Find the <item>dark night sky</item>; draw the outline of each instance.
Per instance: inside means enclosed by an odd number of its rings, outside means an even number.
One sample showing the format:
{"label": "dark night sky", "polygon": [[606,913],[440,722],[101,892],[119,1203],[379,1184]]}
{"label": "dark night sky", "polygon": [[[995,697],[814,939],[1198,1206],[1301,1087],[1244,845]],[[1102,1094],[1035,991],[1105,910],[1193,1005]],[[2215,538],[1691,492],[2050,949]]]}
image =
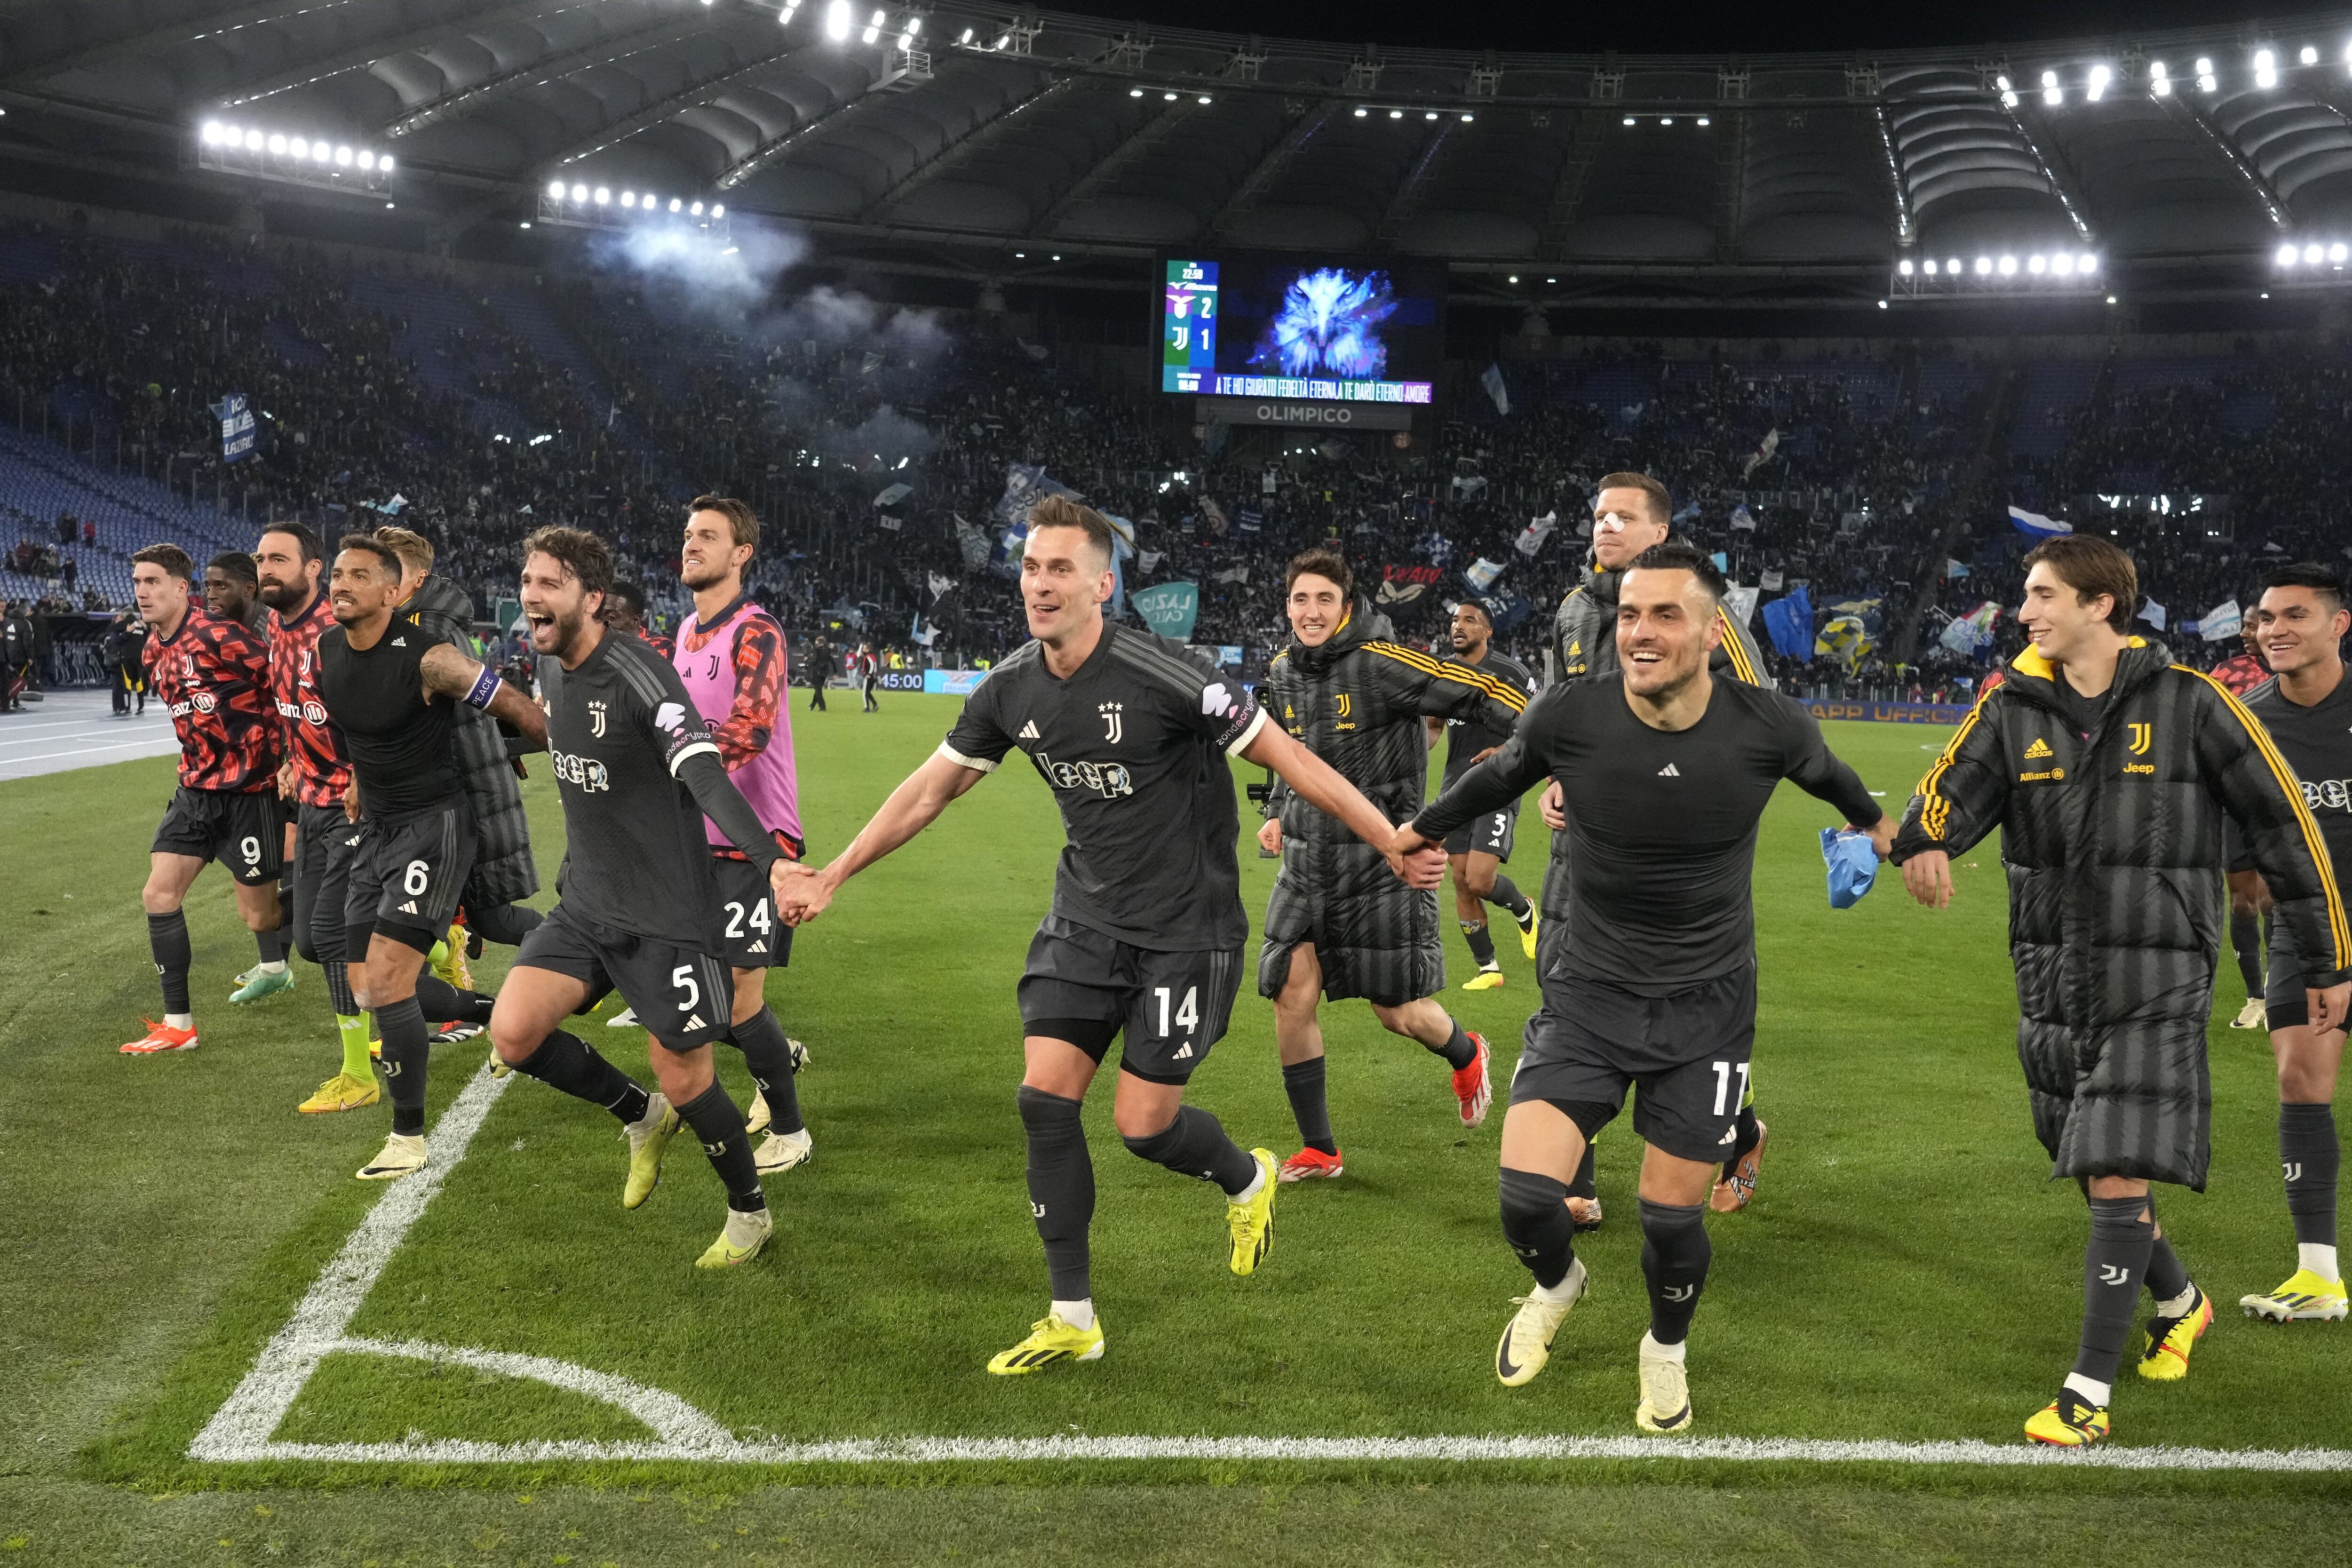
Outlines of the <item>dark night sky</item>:
{"label": "dark night sky", "polygon": [[[1171,26],[1401,47],[1661,53],[1807,51],[2031,42],[2037,39],[2113,37],[2121,40],[2137,33],[2314,15],[2308,9],[2239,0],[1948,0],[1943,4],[1885,0],[1881,3],[1639,5],[1402,3],[1370,0],[1056,0],[1055,9]],[[2273,37],[2292,47],[2313,41],[2333,58],[2352,35],[2352,8],[2329,14],[2325,23],[2275,27]]]}

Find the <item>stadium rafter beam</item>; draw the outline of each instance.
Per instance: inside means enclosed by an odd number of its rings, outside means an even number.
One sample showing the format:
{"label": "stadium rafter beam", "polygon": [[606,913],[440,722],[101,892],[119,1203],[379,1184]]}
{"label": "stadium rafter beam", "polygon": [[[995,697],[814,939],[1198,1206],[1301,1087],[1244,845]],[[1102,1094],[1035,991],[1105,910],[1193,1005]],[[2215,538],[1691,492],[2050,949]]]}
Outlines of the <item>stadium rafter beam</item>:
{"label": "stadium rafter beam", "polygon": [[1126,172],[1141,156],[1187,120],[1198,107],[1197,96],[1180,96],[1176,102],[1166,104],[1057,195],[1031,226],[1025,237],[1035,241],[1049,238],[1055,226],[1072,210],[1096,195]]}
{"label": "stadium rafter beam", "polygon": [[2262,207],[2276,229],[2283,231],[2292,226],[2286,206],[2276,190],[2238,147],[2185,92],[2174,92],[2161,100],[2187,118],[2204,142],[2220,154]]}
{"label": "stadium rafter beam", "polygon": [[804,42],[778,49],[663,96],[633,112],[579,137],[542,161],[550,166],[579,161],[686,112],[714,103],[751,79],[775,70],[817,47]]}
{"label": "stadium rafter beam", "polygon": [[2088,208],[2079,182],[2054,142],[2047,149],[2027,126],[2017,108],[2009,106],[2003,96],[1996,95],[1991,100],[2004,113],[2034,159],[2084,244],[2093,243],[2094,236],[2088,219]]}
{"label": "stadium rafter beam", "polygon": [[221,99],[224,107],[236,107],[403,54],[518,17],[542,17],[581,8],[581,5],[549,5],[546,0],[520,0],[513,4],[491,6],[459,22],[447,19],[364,40],[302,58],[268,75],[238,86],[234,96]]}
{"label": "stadium rafter beam", "polygon": [[311,11],[368,4],[368,0],[327,0],[306,5],[299,0],[245,0],[239,4],[220,6],[121,37],[79,47],[20,66],[12,58],[2,79],[13,85],[38,79],[238,29],[259,23]]}
{"label": "stadium rafter beam", "polygon": [[879,104],[890,101],[894,95],[887,89],[895,79],[885,75],[858,93],[848,97],[769,140],[757,144],[719,172],[712,183],[719,190],[733,190],[763,171],[782,156],[818,132],[850,122]]}
{"label": "stadium rafter beam", "polygon": [[[409,135],[461,111],[470,111],[508,94],[674,43],[704,30],[709,24],[709,14],[698,5],[692,16],[666,16],[641,26],[609,35],[572,49],[544,57],[413,107],[385,125],[385,134],[395,137]],[[468,23],[467,30],[477,30],[494,17],[488,15]],[[509,6],[505,11],[529,8]]]}
{"label": "stadium rafter beam", "polygon": [[1376,234],[1383,247],[1393,249],[1405,224],[1419,209],[1429,187],[1431,173],[1448,138],[1461,121],[1449,115],[1425,135],[1423,144],[1391,194],[1377,226]]}
{"label": "stadium rafter beam", "polygon": [[866,222],[966,161],[1006,133],[1022,112],[1067,94],[1083,78],[1046,76],[992,117],[961,136],[947,142],[935,153],[890,184],[859,211],[859,219]]}
{"label": "stadium rafter beam", "polygon": [[1205,227],[1205,233],[1211,239],[1223,239],[1235,222],[1255,204],[1265,190],[1290,163],[1299,150],[1328,123],[1339,108],[1340,100],[1328,97],[1303,110],[1276,144],[1242,179]]}

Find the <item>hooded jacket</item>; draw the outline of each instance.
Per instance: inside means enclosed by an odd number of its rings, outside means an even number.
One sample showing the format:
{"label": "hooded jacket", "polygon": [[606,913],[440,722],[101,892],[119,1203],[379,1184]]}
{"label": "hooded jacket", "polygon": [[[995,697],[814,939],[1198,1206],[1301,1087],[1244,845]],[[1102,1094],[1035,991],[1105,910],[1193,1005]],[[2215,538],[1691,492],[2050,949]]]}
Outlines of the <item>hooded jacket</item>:
{"label": "hooded jacket", "polygon": [[2053,1176],[2124,1175],[2203,1188],[2208,1170],[2210,1097],[2205,1044],[2224,902],[2223,817],[2236,822],[2299,952],[2326,966],[2305,984],[2335,984],[2352,960],[2352,936],[2322,837],[2294,778],[2260,722],[2223,685],[2136,637],[2121,653],[2112,687],[2087,736],[2073,727],[2055,668],[2030,647],[1977,704],[1912,797],[1893,851],[1896,863],[1933,849],[1958,855],[2000,826],[2010,897],[2011,948],[2021,1014],[2017,1040],[2037,1134],[2053,1159]]}
{"label": "hooded jacket", "polygon": [[[452,742],[473,814],[477,845],[476,858],[462,897],[467,907],[484,908],[520,901],[534,894],[540,887],[516,769],[499,723],[487,712],[461,703]],[[481,647],[470,632],[473,606],[469,597],[446,578],[428,574],[397,612],[425,630],[446,637],[471,658],[481,658]]]}
{"label": "hooded jacket", "polygon": [[[1310,649],[1293,641],[1275,656],[1257,698],[1272,718],[1359,789],[1391,822],[1408,822],[1421,805],[1428,772],[1426,718],[1474,718],[1504,733],[1512,730],[1528,695],[1496,676],[1394,643],[1390,622],[1360,597],[1328,641]],[[1291,949],[1302,941],[1314,942],[1329,999],[1360,996],[1392,1006],[1431,994],[1444,984],[1436,893],[1409,888],[1390,871],[1384,856],[1342,825],[1278,784],[1269,796],[1269,814],[1281,817],[1284,858],[1266,914],[1259,978],[1262,995],[1277,995],[1288,975]]]}

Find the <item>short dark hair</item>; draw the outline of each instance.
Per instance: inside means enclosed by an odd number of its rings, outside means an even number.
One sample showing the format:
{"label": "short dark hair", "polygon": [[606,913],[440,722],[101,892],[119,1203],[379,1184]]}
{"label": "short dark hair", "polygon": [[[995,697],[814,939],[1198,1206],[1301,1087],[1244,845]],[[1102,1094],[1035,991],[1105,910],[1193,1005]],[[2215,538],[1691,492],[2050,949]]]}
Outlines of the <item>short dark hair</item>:
{"label": "short dark hair", "polygon": [[261,531],[265,536],[270,533],[284,533],[295,539],[299,548],[301,560],[305,563],[321,560],[323,546],[320,536],[305,523],[298,521],[283,521],[268,522]]}
{"label": "short dark hair", "polygon": [[1354,587],[1353,573],[1345,561],[1335,552],[1310,548],[1294,556],[1286,568],[1285,584],[1286,595],[1294,586],[1298,577],[1305,574],[1313,574],[1324,577],[1339,586],[1344,597],[1352,595]]}
{"label": "short dark hair", "polygon": [[2076,592],[2080,604],[2104,594],[2111,596],[2112,606],[2106,621],[2116,631],[2128,633],[2138,606],[2137,570],[2129,554],[2107,540],[2083,534],[2071,534],[2046,540],[2026,554],[2021,567],[2028,574],[2036,563],[2047,563],[2061,580]]}
{"label": "short dark hair", "polygon": [[2295,587],[2309,589],[2327,602],[2327,613],[2331,615],[2347,607],[2347,586],[2342,577],[2331,567],[2315,561],[2282,565],[2266,574],[2262,583],[2263,589]]}
{"label": "short dark hair", "polygon": [[1116,556],[1115,531],[1106,518],[1097,510],[1069,496],[1045,496],[1032,506],[1027,521],[1030,531],[1047,527],[1078,528],[1086,533],[1090,543],[1101,552],[1107,568]]}
{"label": "short dark hair", "polygon": [[760,533],[760,524],[750,504],[739,499],[707,494],[695,498],[688,505],[689,519],[695,512],[706,510],[717,511],[729,519],[734,545],[751,545],[756,552]]}
{"label": "short dark hair", "polygon": [[168,575],[188,581],[194,577],[194,567],[191,556],[177,544],[163,542],[150,545],[134,552],[131,557],[132,563],[154,563]]}
{"label": "short dark hair", "polygon": [[646,602],[644,588],[634,581],[615,580],[607,592],[603,617],[609,621],[615,607],[641,621],[645,618]]}
{"label": "short dark hair", "polygon": [[1650,546],[1634,558],[1626,571],[1647,570],[1681,570],[1692,574],[1714,601],[1720,603],[1728,591],[1728,582],[1711,556],[1685,540],[1670,539]]}
{"label": "short dark hair", "polygon": [[1633,472],[1616,472],[1602,477],[1593,491],[1596,500],[1601,491],[1612,489],[1633,489],[1643,493],[1654,516],[1654,520],[1663,526],[1671,525],[1672,506],[1669,489],[1664,483],[1648,475]]}
{"label": "short dark hair", "polygon": [[607,543],[592,531],[557,525],[541,526],[523,540],[520,553],[525,562],[532,553],[547,553],[579,582],[585,592],[610,595],[614,586],[612,558]]}
{"label": "short dark hair", "polygon": [[338,542],[338,553],[354,551],[365,552],[376,556],[396,583],[404,574],[404,563],[399,552],[393,543],[373,532],[354,531],[344,534]]}
{"label": "short dark hair", "polygon": [[257,569],[253,556],[244,552],[223,552],[213,557],[207,563],[207,571],[217,568],[233,578],[257,584]]}
{"label": "short dark hair", "polygon": [[1456,606],[1456,613],[1463,609],[1472,609],[1476,611],[1482,618],[1486,620],[1491,629],[1495,624],[1492,613],[1483,600],[1473,597],[1462,600]]}

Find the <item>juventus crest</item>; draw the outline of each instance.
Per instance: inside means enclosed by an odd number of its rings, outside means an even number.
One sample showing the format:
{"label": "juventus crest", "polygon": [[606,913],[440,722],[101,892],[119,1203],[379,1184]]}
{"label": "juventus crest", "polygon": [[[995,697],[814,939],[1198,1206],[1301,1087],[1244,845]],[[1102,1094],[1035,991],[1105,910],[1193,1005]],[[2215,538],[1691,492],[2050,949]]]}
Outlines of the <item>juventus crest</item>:
{"label": "juventus crest", "polygon": [[1116,745],[1121,739],[1123,731],[1123,704],[1113,701],[1098,704],[1098,711],[1106,725],[1106,741]]}
{"label": "juventus crest", "polygon": [[592,700],[588,705],[592,727],[592,734],[600,739],[606,734],[607,714],[605,702],[600,700]]}

